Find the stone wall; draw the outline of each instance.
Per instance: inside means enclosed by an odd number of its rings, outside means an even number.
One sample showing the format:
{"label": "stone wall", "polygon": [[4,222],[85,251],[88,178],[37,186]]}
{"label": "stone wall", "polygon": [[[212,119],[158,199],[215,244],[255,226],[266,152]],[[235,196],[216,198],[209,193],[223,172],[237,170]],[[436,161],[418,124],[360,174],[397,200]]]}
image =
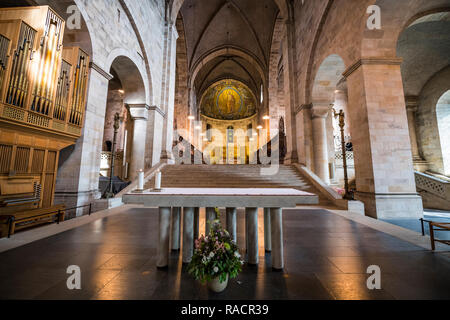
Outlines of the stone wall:
{"label": "stone wall", "polygon": [[[163,69],[164,45],[165,12],[164,1],[117,0],[77,0],[75,2],[81,13],[90,36],[92,44],[92,65],[88,90],[86,121],[82,136],[76,145],[66,150],[62,153],[57,181],[56,194],[56,203],[63,203],[81,205],[91,202],[99,197],[98,190],[98,180],[107,102],[108,82],[111,78],[109,72],[114,60],[118,57],[124,56],[131,60],[138,70],[145,87],[145,100],[136,102],[159,107],[161,103],[161,95]],[[147,158],[151,158],[149,165],[159,162],[161,151],[162,130],[163,116],[149,117],[149,127],[152,134],[148,139],[153,144],[145,143]],[[65,9],[59,3],[60,10]]]}

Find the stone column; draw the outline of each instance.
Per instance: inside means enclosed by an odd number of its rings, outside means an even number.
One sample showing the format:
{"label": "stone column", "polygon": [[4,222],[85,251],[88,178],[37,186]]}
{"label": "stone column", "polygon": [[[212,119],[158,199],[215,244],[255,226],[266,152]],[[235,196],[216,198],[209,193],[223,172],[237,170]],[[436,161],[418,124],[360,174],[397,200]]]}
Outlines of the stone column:
{"label": "stone column", "polygon": [[173,137],[174,113],[175,92],[176,78],[176,43],[178,38],[178,34],[176,29],[176,25],[172,23],[167,23],[165,27],[164,44],[163,74],[162,99],[163,108],[165,112],[165,116],[162,137],[161,162],[165,162],[170,164],[174,164],[174,157],[172,153]]}
{"label": "stone column", "polygon": [[265,251],[267,252],[271,252],[272,250],[271,231],[271,227],[270,208],[264,208],[264,237]]}
{"label": "stone column", "polygon": [[246,234],[246,238],[248,239],[247,243],[248,245],[247,250],[248,264],[253,265],[257,265],[259,262],[259,255],[258,248],[259,250],[258,241],[258,208],[246,208],[245,213],[247,217]]}
{"label": "stone column", "polygon": [[417,135],[416,126],[416,115],[418,108],[418,104],[419,102],[418,97],[409,96],[405,98],[407,114],[409,133],[410,138],[411,142],[411,147],[413,159],[414,169],[421,172],[425,172],[428,168],[427,162],[421,157],[419,150]]}
{"label": "stone column", "polygon": [[230,234],[232,240],[236,243],[237,243],[237,222],[236,224],[237,218],[237,208],[227,208],[226,211],[227,230]]}
{"label": "stone column", "polygon": [[293,20],[287,20],[285,26],[283,44],[284,74],[285,103],[286,109],[286,130],[287,154],[285,158],[285,164],[298,163],[296,117],[295,113],[296,107],[296,96],[297,88],[295,70],[295,24]]}
{"label": "stone column", "polygon": [[170,223],[171,207],[164,207],[159,209],[159,242],[157,250],[157,268],[164,268],[168,266],[169,260],[170,233]]}
{"label": "stone column", "polygon": [[192,259],[194,247],[194,216],[195,208],[184,208],[183,213],[183,263],[190,263]]}
{"label": "stone column", "polygon": [[327,135],[326,124],[326,120],[329,114],[331,106],[325,102],[321,104],[314,104],[312,108],[312,123],[314,150],[314,160],[315,172],[319,178],[327,184],[330,184],[329,164]]}
{"label": "stone column", "polygon": [[351,130],[354,149],[357,192],[354,196],[365,203],[366,215],[379,219],[418,218],[423,216],[422,199],[418,196],[415,183],[411,146],[400,65],[402,59],[390,58],[367,58],[358,61],[343,74],[347,79],[349,98],[349,110]]}
{"label": "stone column", "polygon": [[171,231],[172,237],[172,250],[176,251],[180,250],[180,232],[181,212],[181,208],[177,207],[173,207],[175,208],[172,208],[172,227]]}
{"label": "stone column", "polygon": [[134,126],[133,133],[129,176],[130,180],[135,180],[137,176],[139,170],[145,170],[145,159],[146,143],[145,145],[147,130],[147,125],[149,106],[145,104],[130,104],[128,105],[132,120],[134,121]]}
{"label": "stone column", "polygon": [[161,159],[161,153],[162,147],[161,134],[163,127],[165,117],[165,113],[157,106],[150,106],[149,113],[149,118],[147,123],[146,156],[146,168],[151,168],[160,163]]}
{"label": "stone column", "polygon": [[199,238],[200,236],[199,224],[200,216],[200,208],[195,208],[194,215],[194,240]]}
{"label": "stone column", "polygon": [[216,215],[215,208],[208,207],[207,209],[206,207],[206,212],[205,231],[205,235],[208,236],[210,232],[211,228],[211,222],[218,218],[217,217]]}
{"label": "stone column", "polygon": [[[55,204],[64,204],[68,207],[74,207],[86,205],[102,197],[99,191],[99,178],[104,125],[107,101],[108,89],[108,83],[114,77],[93,62],[90,65],[89,86],[87,94],[85,121],[82,135],[74,146],[62,150],[60,154],[59,167],[56,181],[55,194]],[[84,214],[82,210],[79,210],[76,215]]]}
{"label": "stone column", "polygon": [[283,237],[282,214],[282,208],[270,208],[271,220],[271,224],[272,258],[272,265],[273,269],[280,270],[284,269],[284,252]]}

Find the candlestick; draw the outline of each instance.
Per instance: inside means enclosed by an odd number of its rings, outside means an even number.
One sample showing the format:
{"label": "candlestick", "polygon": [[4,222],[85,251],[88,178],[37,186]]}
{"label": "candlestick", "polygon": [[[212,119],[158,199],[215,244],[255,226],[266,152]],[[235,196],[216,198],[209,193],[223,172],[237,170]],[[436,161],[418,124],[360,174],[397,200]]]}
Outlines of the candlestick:
{"label": "candlestick", "polygon": [[160,171],[157,171],[155,178],[155,189],[157,190],[161,189],[161,181],[162,175]]}
{"label": "candlestick", "polygon": [[144,190],[144,173],[142,169],[141,169],[138,174],[139,181],[138,186],[138,190]]}

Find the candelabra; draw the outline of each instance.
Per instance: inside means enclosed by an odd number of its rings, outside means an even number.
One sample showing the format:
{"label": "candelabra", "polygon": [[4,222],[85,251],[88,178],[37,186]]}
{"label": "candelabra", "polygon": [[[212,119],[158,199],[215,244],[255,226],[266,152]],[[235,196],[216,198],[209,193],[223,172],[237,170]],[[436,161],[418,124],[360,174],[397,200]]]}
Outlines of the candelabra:
{"label": "candelabra", "polygon": [[115,153],[117,141],[117,134],[120,127],[120,117],[119,113],[116,113],[114,119],[114,129],[113,144],[111,152],[111,156],[110,167],[111,168],[110,173],[110,177],[108,189],[106,196],[107,199],[113,198],[115,196],[113,190],[113,178],[114,174],[115,158]]}
{"label": "candelabra", "polygon": [[341,110],[338,114],[334,108],[333,109],[333,114],[335,118],[339,119],[339,124],[341,135],[342,152],[343,162],[344,175],[345,191],[344,199],[350,200],[354,199],[349,189],[348,169],[347,162],[346,150],[345,131],[345,114],[343,110]]}

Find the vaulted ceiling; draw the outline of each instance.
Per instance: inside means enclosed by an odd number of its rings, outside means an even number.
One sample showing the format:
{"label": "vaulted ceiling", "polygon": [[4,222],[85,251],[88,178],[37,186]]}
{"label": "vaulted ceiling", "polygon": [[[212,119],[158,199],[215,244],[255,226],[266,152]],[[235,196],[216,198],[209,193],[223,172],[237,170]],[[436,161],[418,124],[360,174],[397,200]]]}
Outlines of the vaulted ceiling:
{"label": "vaulted ceiling", "polygon": [[252,64],[258,63],[262,70],[267,70],[270,55],[273,32],[276,19],[280,10],[274,0],[185,0],[180,12],[183,20],[188,64],[190,71],[209,54],[219,49],[228,48],[237,49],[252,57],[253,61],[232,55],[217,57],[204,65],[201,71],[197,75],[195,82],[196,87],[199,91],[203,91],[216,80],[227,78],[234,78],[245,83],[257,93],[262,82],[261,75]]}
{"label": "vaulted ceiling", "polygon": [[419,95],[422,89],[427,82],[436,73],[450,65],[450,12],[444,12],[442,13],[431,14],[417,20],[408,27],[400,36],[398,41],[397,52],[398,56],[403,57],[402,72],[405,96],[415,96]]}

